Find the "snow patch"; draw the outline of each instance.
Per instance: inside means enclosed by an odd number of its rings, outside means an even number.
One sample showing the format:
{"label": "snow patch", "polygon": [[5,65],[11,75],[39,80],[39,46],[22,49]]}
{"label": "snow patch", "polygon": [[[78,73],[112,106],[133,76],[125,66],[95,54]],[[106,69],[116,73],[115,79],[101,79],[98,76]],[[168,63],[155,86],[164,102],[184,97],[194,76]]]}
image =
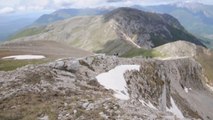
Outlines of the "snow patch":
{"label": "snow patch", "polygon": [[141,105],[148,106],[150,108],[157,110],[157,109],[149,100],[147,104],[144,100],[138,100],[143,104]]}
{"label": "snow patch", "polygon": [[153,109],[157,110],[157,108],[149,101],[147,105],[149,105],[147,106]]}
{"label": "snow patch", "polygon": [[49,120],[49,117],[46,115],[40,118],[37,119],[39,120]]}
{"label": "snow patch", "polygon": [[126,80],[124,78],[124,73],[129,70],[129,71],[131,70],[135,70],[139,71],[140,67],[140,65],[121,65],[119,66],[118,66],[111,70],[105,73],[102,73],[97,76],[96,77],[96,78],[100,84],[104,86],[107,89],[111,89],[116,92],[115,93],[114,96],[119,99],[123,100],[127,100],[129,99],[129,95],[127,91],[127,87]]}
{"label": "snow patch", "polygon": [[3,59],[8,59],[21,60],[26,60],[29,59],[27,60],[32,59],[40,59],[47,58],[45,56],[41,55],[17,55],[13,56],[9,56],[1,58]]}
{"label": "snow patch", "polygon": [[209,89],[213,91],[213,87],[207,84],[206,84]]}
{"label": "snow patch", "polygon": [[171,104],[172,104],[171,108],[166,108],[167,110],[168,111],[172,113],[178,117],[178,118],[183,119],[184,117],[182,113],[177,106],[174,101],[172,97],[170,97]]}
{"label": "snow patch", "polygon": [[185,86],[184,90],[186,93],[190,93],[188,92],[192,90],[191,88],[186,88]]}
{"label": "snow patch", "polygon": [[142,105],[146,106],[146,102],[140,99],[139,101],[143,104]]}
{"label": "snow patch", "polygon": [[189,92],[188,88],[185,87],[184,89],[187,94]]}

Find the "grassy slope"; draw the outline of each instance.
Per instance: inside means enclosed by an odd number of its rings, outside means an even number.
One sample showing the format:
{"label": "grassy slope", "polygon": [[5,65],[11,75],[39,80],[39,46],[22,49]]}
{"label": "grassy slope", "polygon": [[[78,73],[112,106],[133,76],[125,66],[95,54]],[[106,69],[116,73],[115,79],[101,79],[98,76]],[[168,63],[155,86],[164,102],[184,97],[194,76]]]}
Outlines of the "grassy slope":
{"label": "grassy slope", "polygon": [[[50,26],[44,27],[35,27],[27,29],[24,30],[11,37],[11,39],[15,39],[28,36],[36,35],[41,33],[48,32],[48,33],[45,37],[45,39],[50,40],[56,40],[62,42],[68,43],[71,46],[91,51],[96,51],[104,49],[106,43],[115,39],[117,39],[117,35],[116,34],[113,30],[108,23],[103,22],[102,17],[98,16],[94,17],[82,17],[76,17],[55,23],[51,28]],[[33,39],[38,38],[39,40],[39,34],[38,37],[33,38]],[[31,38],[28,39],[31,40]]]}
{"label": "grassy slope", "polygon": [[[82,57],[87,56],[93,54],[91,53],[80,49],[74,48],[73,48],[65,44],[62,44],[58,42],[50,41],[25,41],[23,42],[12,42],[9,44],[0,46],[0,71],[4,70],[5,71],[13,70],[19,67],[21,67],[30,64],[39,64],[48,62],[56,60],[61,58],[72,57]],[[47,58],[43,59],[37,60],[14,60],[10,59],[4,60],[1,59],[2,57],[11,56],[13,55],[43,55]]]}
{"label": "grassy slope", "polygon": [[[104,49],[105,47],[104,45],[108,42],[118,38],[117,37],[117,36],[111,27],[108,26],[110,26],[109,23],[105,23],[103,22],[101,17],[85,17],[83,20],[78,18],[76,18],[72,19],[72,21],[68,23],[70,27],[71,25],[73,28],[69,34],[73,37],[67,40],[70,42],[70,45],[76,47],[84,49],[91,51],[98,51]],[[70,29],[66,27],[66,24],[63,24],[64,27],[65,25],[65,29]],[[70,34],[70,33],[74,33],[75,34]],[[91,24],[88,24],[89,23]]]}
{"label": "grassy slope", "polygon": [[33,64],[40,64],[49,62],[51,60],[44,59],[40,59],[42,60],[0,60],[0,71],[9,71],[14,70],[20,67],[22,67],[26,65]]}
{"label": "grassy slope", "polygon": [[117,54],[121,55],[134,48],[134,47],[125,42],[122,41],[124,40],[120,40],[118,39],[116,40],[108,41],[101,50],[95,52],[100,53],[105,53],[109,55],[112,55]]}
{"label": "grassy slope", "polygon": [[30,64],[40,64],[45,63],[51,60],[46,59],[34,60],[18,60],[6,59],[8,60],[4,59],[5,60],[1,59],[1,58],[7,56],[19,54],[26,54],[24,53],[18,52],[18,51],[13,53],[7,50],[0,50],[0,67],[0,71],[7,71],[14,70],[20,67]]}
{"label": "grassy slope", "polygon": [[10,37],[9,39],[11,40],[20,38],[34,35],[46,32],[44,28],[44,26],[40,26],[42,27],[36,27],[28,28],[18,32]]}
{"label": "grassy slope", "polygon": [[160,53],[154,50],[147,50],[140,48],[142,49],[135,48],[130,50],[129,51],[122,55],[122,57],[128,57],[128,58],[137,56],[150,57],[148,58],[158,57],[162,56]]}
{"label": "grassy slope", "polygon": [[203,67],[204,69],[205,74],[207,77],[209,81],[209,83],[213,85],[213,73],[212,75],[213,71],[213,54],[212,53],[208,55],[206,54],[199,54],[197,58],[197,59]]}
{"label": "grassy slope", "polygon": [[[179,40],[184,40],[194,43],[197,38],[196,38],[192,35],[189,33],[185,31],[180,30],[176,28],[170,26],[170,28],[168,25],[168,28],[173,37],[173,39],[169,40],[166,39],[161,36],[156,36],[153,34],[151,34],[151,38],[153,42],[153,44],[155,44],[157,46],[163,45],[169,42],[169,41],[173,41],[171,42]],[[198,41],[197,42],[198,44]]]}

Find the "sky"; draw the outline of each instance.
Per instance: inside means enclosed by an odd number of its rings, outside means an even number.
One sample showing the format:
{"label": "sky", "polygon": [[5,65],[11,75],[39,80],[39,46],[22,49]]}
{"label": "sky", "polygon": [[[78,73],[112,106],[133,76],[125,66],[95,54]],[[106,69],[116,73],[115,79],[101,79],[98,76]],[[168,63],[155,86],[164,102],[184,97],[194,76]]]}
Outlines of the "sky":
{"label": "sky", "polygon": [[[151,5],[164,4],[178,2],[183,2],[187,0],[0,0],[0,14],[5,14],[17,12],[36,11],[55,10],[63,8],[89,8],[93,7],[110,6],[123,6],[140,5]],[[188,0],[186,1],[195,2],[200,2],[206,4],[213,4],[213,0]]]}

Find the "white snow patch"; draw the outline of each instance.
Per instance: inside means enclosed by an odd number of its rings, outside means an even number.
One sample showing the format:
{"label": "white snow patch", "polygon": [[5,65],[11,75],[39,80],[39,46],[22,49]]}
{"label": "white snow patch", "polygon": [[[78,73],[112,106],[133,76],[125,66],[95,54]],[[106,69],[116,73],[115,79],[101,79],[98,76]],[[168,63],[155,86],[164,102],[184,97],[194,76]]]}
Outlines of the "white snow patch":
{"label": "white snow patch", "polygon": [[185,87],[184,89],[187,94],[189,91],[189,89]]}
{"label": "white snow patch", "polygon": [[45,56],[41,55],[16,55],[14,56],[9,56],[1,58],[3,59],[9,59],[20,60],[33,59],[40,59],[47,58]]}
{"label": "white snow patch", "polygon": [[149,107],[156,110],[157,108],[149,101],[147,105],[149,106],[147,107]]}
{"label": "white snow patch", "polygon": [[144,100],[139,99],[141,100],[138,100],[143,104],[141,105],[148,106],[150,108],[157,110],[157,109],[149,100],[147,104]]}
{"label": "white snow patch", "polygon": [[121,65],[119,66],[118,66],[111,70],[105,73],[102,73],[97,76],[96,77],[96,78],[100,84],[104,86],[107,89],[111,89],[115,91],[115,92],[114,96],[119,99],[123,100],[127,100],[129,99],[129,95],[127,91],[127,85],[123,75],[126,71],[131,70],[135,70],[139,71],[140,67],[140,65]]}
{"label": "white snow patch", "polygon": [[178,117],[178,118],[183,119],[184,117],[182,113],[177,106],[174,101],[172,97],[170,97],[171,104],[172,104],[171,108],[166,108],[167,110],[168,111],[172,113]]}
{"label": "white snow patch", "polygon": [[209,89],[213,91],[213,87],[207,84],[206,84]]}
{"label": "white snow patch", "polygon": [[144,105],[145,107],[146,103],[145,101],[140,99],[139,101],[143,104],[141,105]]}
{"label": "white snow patch", "polygon": [[190,93],[188,92],[192,90],[191,88],[186,88],[185,86],[184,90],[186,93]]}
{"label": "white snow patch", "polygon": [[37,119],[39,120],[49,120],[49,117],[46,115],[40,118]]}

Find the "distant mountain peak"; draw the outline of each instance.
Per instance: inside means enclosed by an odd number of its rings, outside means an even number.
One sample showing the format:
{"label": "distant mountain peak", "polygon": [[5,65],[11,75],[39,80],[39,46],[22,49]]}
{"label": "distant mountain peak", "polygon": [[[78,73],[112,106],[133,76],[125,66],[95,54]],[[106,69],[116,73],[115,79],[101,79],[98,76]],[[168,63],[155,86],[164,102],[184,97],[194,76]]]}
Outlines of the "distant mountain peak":
{"label": "distant mountain peak", "polygon": [[177,2],[171,5],[173,5],[177,7],[186,8],[191,9],[195,9],[203,6],[205,4],[198,2],[196,2],[189,0],[185,1],[183,1]]}
{"label": "distant mountain peak", "polygon": [[51,23],[62,20],[73,17],[78,16],[87,16],[100,15],[108,12],[112,9],[100,8],[87,8],[81,9],[69,8],[67,9],[60,9],[50,14],[45,14],[43,15],[34,22],[35,25],[43,25]]}

